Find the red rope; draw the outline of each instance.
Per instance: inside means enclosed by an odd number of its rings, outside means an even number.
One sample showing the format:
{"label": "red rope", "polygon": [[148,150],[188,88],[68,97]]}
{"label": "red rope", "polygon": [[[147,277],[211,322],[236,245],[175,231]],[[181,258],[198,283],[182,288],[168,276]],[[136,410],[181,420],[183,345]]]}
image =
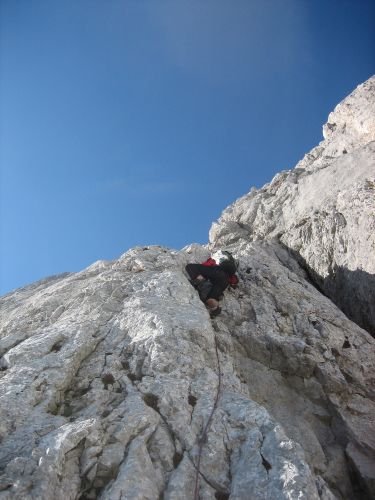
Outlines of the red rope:
{"label": "red rope", "polygon": [[194,492],[194,500],[199,500],[199,485],[200,465],[203,446],[206,441],[209,429],[213,416],[218,404],[221,388],[221,370],[218,349],[216,333],[214,331],[215,348],[217,360],[218,370],[218,383],[216,395],[214,403],[213,408],[203,431],[200,439],[198,455],[198,459],[196,467],[195,489]]}

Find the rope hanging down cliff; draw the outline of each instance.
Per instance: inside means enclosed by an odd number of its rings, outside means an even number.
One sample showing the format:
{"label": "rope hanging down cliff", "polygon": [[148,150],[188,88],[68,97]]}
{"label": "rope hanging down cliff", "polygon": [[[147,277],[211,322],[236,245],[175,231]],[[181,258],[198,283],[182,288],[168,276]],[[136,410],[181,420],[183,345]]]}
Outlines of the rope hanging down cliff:
{"label": "rope hanging down cliff", "polygon": [[215,349],[217,361],[218,371],[218,382],[216,394],[214,403],[213,407],[206,424],[204,428],[199,441],[199,445],[198,458],[196,466],[196,473],[194,495],[194,500],[199,500],[199,484],[200,466],[201,458],[202,454],[203,446],[207,439],[208,433],[212,420],[215,411],[218,405],[221,389],[221,376],[222,378],[220,361],[218,349],[217,338],[214,324],[214,333]]}

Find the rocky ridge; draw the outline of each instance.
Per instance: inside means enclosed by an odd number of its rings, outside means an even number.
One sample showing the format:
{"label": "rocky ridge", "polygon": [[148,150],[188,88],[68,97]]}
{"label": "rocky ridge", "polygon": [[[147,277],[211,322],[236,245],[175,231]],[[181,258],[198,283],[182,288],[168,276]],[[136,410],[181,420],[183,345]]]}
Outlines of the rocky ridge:
{"label": "rocky ridge", "polygon": [[[226,210],[210,231],[211,242],[208,246],[192,245],[178,251],[155,246],[134,248],[113,262],[99,261],[82,272],[52,277],[1,297],[0,364],[0,499],[192,499],[198,495],[202,499],[355,499],[375,497],[374,380],[375,341],[367,331],[351,320],[321,291],[336,266],[373,276],[373,193],[371,171],[374,141],[371,119],[366,114],[374,103],[374,79],[367,81],[329,116],[325,141],[291,171],[280,174],[262,190],[251,192]],[[212,321],[184,272],[185,264],[204,260],[213,248],[225,245],[240,261],[240,287],[225,293],[222,316]],[[364,298],[358,293],[355,300],[358,311],[366,311]],[[336,181],[339,167],[344,172],[339,186]],[[317,196],[307,196],[313,189]]]}
{"label": "rocky ridge", "polygon": [[323,129],[324,140],[301,160],[294,169],[277,174],[271,182],[259,190],[254,189],[226,209],[218,221],[213,224],[210,233],[210,241],[217,245],[232,243],[242,238],[247,241],[276,239],[281,244],[290,249],[309,272],[310,276],[323,292],[329,296],[349,317],[367,330],[375,334],[375,222],[375,76],[361,85],[331,112]]}

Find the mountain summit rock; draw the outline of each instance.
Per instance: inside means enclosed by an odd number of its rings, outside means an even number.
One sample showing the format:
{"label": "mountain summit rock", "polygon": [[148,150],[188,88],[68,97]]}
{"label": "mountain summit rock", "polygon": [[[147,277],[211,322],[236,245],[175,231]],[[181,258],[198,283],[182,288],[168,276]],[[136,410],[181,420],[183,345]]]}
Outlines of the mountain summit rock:
{"label": "mountain summit rock", "polygon": [[271,182],[258,190],[254,189],[226,209],[218,221],[213,224],[210,233],[210,241],[215,245],[230,244],[243,238],[247,241],[275,239],[291,251],[308,272],[312,280],[354,321],[375,335],[375,104],[375,77],[372,77],[353,92],[330,114],[323,128],[324,140],[301,160],[294,169],[277,174]]}
{"label": "mountain summit rock", "polygon": [[[374,332],[375,216],[375,77],[371,78],[335,108],[324,128],[324,140],[301,160],[293,170],[282,172],[260,190],[253,190],[226,209],[210,230],[210,243],[204,246],[193,244],[179,251],[157,246],[133,248],[113,262],[99,261],[81,272],[50,277],[1,297],[0,370],[0,500],[51,499],[159,500],[197,499],[301,499],[312,500],[375,498],[375,339],[369,334]],[[222,315],[212,320],[184,272],[186,263],[204,261],[214,249],[226,247],[239,261],[240,286],[225,293]]]}

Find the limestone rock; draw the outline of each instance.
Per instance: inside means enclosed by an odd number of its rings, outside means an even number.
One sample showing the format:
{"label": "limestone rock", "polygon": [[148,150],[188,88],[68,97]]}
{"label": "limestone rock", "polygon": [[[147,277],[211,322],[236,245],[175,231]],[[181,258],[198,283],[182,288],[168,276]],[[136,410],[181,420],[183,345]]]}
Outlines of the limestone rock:
{"label": "limestone rock", "polygon": [[[311,285],[286,251],[270,243],[241,243],[232,248],[241,263],[241,287],[225,295],[223,315],[213,322],[182,271],[186,263],[207,257],[207,249],[195,245],[179,252],[157,247],[132,249],[119,259],[44,284],[7,295],[2,300],[2,358],[7,366],[1,373],[1,440],[0,463],[2,471],[0,498],[151,498],[192,498],[201,434],[211,413],[220,382],[220,396],[201,455],[200,498],[247,498],[250,490],[254,498],[355,498],[357,485],[350,483],[348,469],[356,470],[365,487],[373,480],[368,472],[375,445],[370,440],[374,411],[373,401],[374,339],[349,320]],[[366,473],[360,475],[367,460]],[[345,456],[348,445],[350,461]]]}
{"label": "limestone rock", "polygon": [[315,282],[348,316],[375,335],[375,223],[375,76],[360,86],[331,113],[323,130],[325,139],[301,160],[294,169],[277,174],[271,182],[258,191],[254,189],[226,209],[218,221],[213,224],[210,233],[210,239],[213,245],[220,246],[243,239],[254,240],[276,238],[299,258]]}
{"label": "limestone rock", "polygon": [[[256,499],[356,500],[374,497],[375,463],[374,417],[375,339],[349,318],[311,283],[312,270],[319,279],[335,265],[370,275],[373,255],[367,251],[373,243],[370,188],[362,180],[367,175],[373,142],[368,96],[374,83],[372,79],[349,98],[350,107],[339,105],[327,126],[325,144],[294,171],[282,173],[261,191],[254,191],[227,209],[211,231],[212,245],[202,246],[193,244],[179,251],[156,246],[134,248],[113,262],[100,261],[81,272],[50,277],[0,298],[0,500],[146,499],[187,500],[196,498],[241,500]],[[184,272],[186,263],[203,261],[214,247],[224,244],[240,262],[238,289],[225,291],[222,315],[212,320]],[[358,292],[352,306],[361,312],[364,299]],[[339,166],[343,174],[341,184],[333,186]],[[369,296],[368,281],[360,279],[364,296]],[[358,241],[358,226],[368,233]],[[337,280],[332,280],[332,294],[337,294]],[[341,283],[344,298],[347,280]],[[345,141],[346,155],[339,154]],[[314,215],[306,209],[313,204]],[[301,217],[311,217],[303,225]]]}

